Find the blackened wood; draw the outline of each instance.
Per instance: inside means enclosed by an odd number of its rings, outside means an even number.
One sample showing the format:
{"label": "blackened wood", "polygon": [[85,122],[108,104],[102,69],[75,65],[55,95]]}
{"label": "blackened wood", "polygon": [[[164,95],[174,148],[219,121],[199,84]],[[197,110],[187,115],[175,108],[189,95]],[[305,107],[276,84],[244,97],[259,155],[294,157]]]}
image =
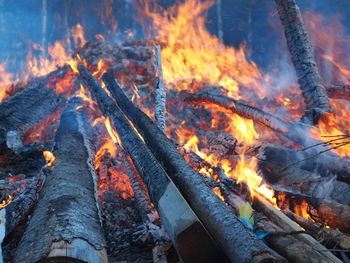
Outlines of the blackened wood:
{"label": "blackened wood", "polygon": [[5,143],[7,132],[12,131],[18,131],[22,136],[30,128],[44,120],[48,116],[52,114],[65,103],[65,97],[61,95],[57,95],[53,90],[49,89],[42,85],[27,89],[9,98],[0,104],[0,145]]}
{"label": "blackened wood", "polygon": [[165,118],[166,110],[166,95],[164,83],[162,67],[161,52],[161,48],[158,44],[155,47],[155,54],[157,70],[156,74],[158,79],[156,88],[155,105],[154,114],[156,122],[160,130],[165,131],[166,121],[165,123],[166,117]]}
{"label": "blackened wood", "polygon": [[326,87],[327,91],[329,97],[333,99],[344,99],[349,100],[350,98],[350,85],[343,84],[336,84],[334,85],[333,85]]}
{"label": "blackened wood", "polygon": [[157,160],[141,139],[119,108],[101,87],[84,66],[81,63],[78,68],[83,85],[91,91],[104,114],[111,118],[115,128],[119,135],[123,146],[131,158],[138,172],[147,186],[152,201],[156,206],[163,224],[183,262],[212,262],[218,258],[221,261],[225,262],[223,255],[199,220]]}
{"label": "blackened wood", "polygon": [[207,92],[202,92],[195,94],[187,94],[184,99],[186,103],[196,104],[201,103],[209,103],[214,104],[229,110],[241,116],[262,124],[268,127],[284,136],[298,144],[305,145],[306,143],[305,137],[302,132],[306,127],[293,124],[286,122],[279,118],[269,113],[252,106],[246,104],[232,98],[222,95],[218,95]]}
{"label": "blackened wood", "polygon": [[322,262],[324,263],[329,262],[329,259],[317,252],[317,250],[295,238],[294,236],[290,235],[273,235],[277,232],[281,233],[284,232],[283,229],[274,224],[266,218],[267,217],[257,213],[254,213],[255,229],[267,233],[266,237],[264,238],[271,247],[290,261],[288,262],[301,263],[309,263],[313,262],[315,263]]}
{"label": "blackened wood", "polygon": [[[305,161],[303,161],[296,165],[290,167],[298,167],[305,170],[313,172],[317,172],[322,175],[326,176],[330,173],[336,175],[338,180],[350,183],[350,162],[333,154],[324,153],[318,156]],[[310,153],[303,151],[299,151],[282,146],[273,144],[264,144],[259,150],[259,160],[263,161],[265,166],[269,167],[269,162],[273,162],[275,163],[271,168],[274,166],[279,168],[276,172],[289,165],[295,162],[300,161],[307,158],[307,157],[312,156],[315,152]]]}
{"label": "blackened wood", "polygon": [[230,259],[235,262],[262,262],[266,261],[277,262],[284,262],[284,259],[269,248],[251,232],[213,192],[208,188],[195,170],[193,170],[183,157],[176,149],[172,142],[164,135],[148,116],[135,106],[129,100],[111,75],[105,74],[103,79],[117,104],[133,123],[155,156],[178,187],[202,222],[225,252]]}
{"label": "blackened wood", "polygon": [[5,243],[8,236],[9,238],[12,232],[18,225],[26,220],[33,210],[36,204],[38,197],[38,193],[41,189],[43,177],[43,173],[41,170],[41,175],[34,179],[8,206],[7,205],[4,209],[6,213],[6,220]]}
{"label": "blackened wood", "polygon": [[330,112],[331,109],[327,93],[321,78],[316,64],[310,39],[305,28],[303,20],[298,6],[295,0],[275,0],[280,18],[283,25],[287,43],[296,72],[301,90],[306,103],[306,107],[309,113],[307,114],[309,119],[312,123],[317,124],[319,117],[325,112]]}
{"label": "blackened wood", "polygon": [[283,193],[284,198],[289,201],[289,205],[293,211],[295,206],[301,206],[302,202],[306,202],[308,206],[307,209],[308,214],[317,222],[328,225],[332,228],[336,228],[346,233],[350,233],[350,206],[341,204],[333,201],[320,198],[312,197],[295,193],[291,193],[286,191],[281,192],[275,191],[276,196]]}
{"label": "blackened wood", "polygon": [[87,117],[83,112],[79,112],[74,109],[82,103],[79,99],[73,98],[65,109],[61,116],[59,127],[55,137],[55,144],[53,152],[56,158],[52,171],[46,175],[46,179],[40,194],[38,203],[23,237],[16,251],[14,261],[16,263],[51,262],[86,262],[107,263],[107,258],[105,247],[106,246],[102,230],[97,201],[96,186],[96,175],[92,163],[94,155],[90,144]]}
{"label": "blackened wood", "polygon": [[350,235],[342,233],[342,232],[337,229],[326,228],[326,227],[316,223],[303,217],[296,214],[288,210],[285,210],[284,213],[293,220],[297,223],[313,236],[315,238],[319,240],[322,240],[323,242],[332,246],[336,245],[343,249],[350,249]]}
{"label": "blackened wood", "polygon": [[[264,197],[259,194],[255,194],[253,201],[253,208],[259,211],[264,213],[266,217],[268,217],[273,223],[277,225],[286,232],[303,231],[303,229],[289,218],[285,214],[275,207],[268,201]],[[300,240],[311,246],[313,249],[317,251],[321,254],[328,259],[328,262],[334,262],[339,263],[343,262],[339,259],[316,240],[308,234],[299,234],[294,237]]]}

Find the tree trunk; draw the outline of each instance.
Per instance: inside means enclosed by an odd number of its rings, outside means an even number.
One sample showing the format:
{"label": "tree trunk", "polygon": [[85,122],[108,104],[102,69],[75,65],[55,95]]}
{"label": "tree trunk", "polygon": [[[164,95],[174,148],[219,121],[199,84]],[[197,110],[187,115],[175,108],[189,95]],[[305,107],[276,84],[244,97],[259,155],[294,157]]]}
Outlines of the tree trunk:
{"label": "tree trunk", "polygon": [[53,152],[56,159],[51,172],[46,175],[46,179],[40,194],[38,204],[15,254],[14,263],[53,262],[86,262],[107,263],[107,258],[105,247],[106,246],[102,230],[97,200],[96,185],[96,175],[92,163],[94,157],[89,139],[88,121],[84,113],[74,109],[81,104],[80,99],[73,98],[62,113],[59,127],[55,137],[55,144]]}

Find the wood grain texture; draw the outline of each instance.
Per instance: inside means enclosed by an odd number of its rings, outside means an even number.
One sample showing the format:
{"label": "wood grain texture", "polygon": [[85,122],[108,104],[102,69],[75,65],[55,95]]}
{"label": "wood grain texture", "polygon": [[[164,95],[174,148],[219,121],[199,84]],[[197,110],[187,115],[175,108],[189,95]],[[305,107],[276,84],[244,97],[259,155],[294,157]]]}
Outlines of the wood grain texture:
{"label": "wood grain texture", "polygon": [[[55,262],[75,262],[79,260],[86,262],[106,263],[106,257],[97,256],[106,254],[105,249],[106,245],[102,230],[97,201],[96,184],[96,177],[92,162],[94,156],[89,137],[88,123],[85,114],[74,109],[81,104],[80,99],[73,98],[62,113],[58,130],[55,137],[55,144],[53,152],[56,158],[52,171],[47,173],[45,182],[40,194],[38,203],[23,237],[16,251],[14,259],[14,263],[31,263],[40,261]],[[62,258],[52,259],[47,259],[54,248],[58,254],[56,245],[61,241],[68,246],[61,250]],[[96,256],[102,260],[91,261],[92,254]],[[71,257],[64,253],[69,250]],[[73,257],[78,254],[78,258]]]}

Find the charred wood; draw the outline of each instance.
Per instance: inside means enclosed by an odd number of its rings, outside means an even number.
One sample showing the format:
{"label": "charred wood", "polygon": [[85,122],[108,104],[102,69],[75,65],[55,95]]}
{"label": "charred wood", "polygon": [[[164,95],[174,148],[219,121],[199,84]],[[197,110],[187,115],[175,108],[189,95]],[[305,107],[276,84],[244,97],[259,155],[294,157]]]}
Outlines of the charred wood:
{"label": "charred wood", "polygon": [[337,181],[335,176],[331,175],[327,176],[323,176],[316,172],[312,172],[298,167],[289,167],[288,169],[281,171],[281,165],[277,160],[271,159],[263,160],[259,159],[259,165],[260,171],[264,178],[268,183],[276,185],[281,188],[293,192],[299,192],[305,195],[330,199],[343,204],[348,205],[350,204],[350,186],[346,183]]}
{"label": "charred wood", "polygon": [[[271,221],[282,229],[286,232],[303,231],[303,229],[295,223],[283,213],[271,204],[263,197],[256,193],[253,200],[253,207],[257,210],[263,212]],[[329,261],[325,262],[336,262],[341,263],[339,262],[343,262],[339,259],[316,240],[308,234],[299,234],[294,237],[300,240],[311,246],[313,249],[319,253]]]}
{"label": "charred wood", "polygon": [[[123,146],[131,158],[138,172],[147,186],[152,200],[155,204],[160,215],[162,221],[181,258],[185,262],[211,262],[219,257],[221,253],[195,214],[177,189],[164,170],[136,132],[119,108],[101,87],[84,66],[81,63],[78,67],[80,74],[80,78],[85,86],[89,89],[96,99],[103,113],[110,117],[120,137]],[[196,244],[195,248],[189,244]],[[226,261],[223,257],[220,261]]]}
{"label": "charred wood", "polygon": [[62,113],[59,127],[55,137],[55,145],[53,150],[56,160],[51,172],[47,173],[45,182],[39,196],[39,201],[23,237],[16,251],[14,261],[15,263],[50,262],[90,262],[103,263],[107,262],[107,258],[98,207],[95,180],[95,172],[92,164],[93,154],[90,142],[87,118],[83,112],[79,112],[74,109],[81,104],[80,100],[73,98]]}
{"label": "charred wood", "polygon": [[27,81],[26,82],[22,82],[14,83],[11,87],[10,92],[9,90],[9,95],[12,96],[19,92],[20,92],[26,89],[33,88],[40,86],[46,86],[50,88],[54,86],[57,81],[64,79],[67,75],[68,74],[72,72],[70,67],[69,65],[65,65],[65,66],[60,67],[44,76],[37,77],[31,78]]}
{"label": "charred wood", "polygon": [[283,25],[288,47],[290,52],[292,61],[294,65],[299,82],[300,87],[305,100],[307,109],[308,111],[307,116],[310,122],[317,124],[318,120],[324,112],[330,112],[331,109],[328,97],[316,64],[310,39],[305,28],[303,20],[298,6],[295,0],[275,0],[280,18]]}
{"label": "charred wood", "polygon": [[44,178],[43,176],[43,172],[41,172],[41,175],[36,178],[17,196],[14,199],[10,204],[3,209],[5,212],[6,223],[5,234],[5,238],[4,243],[6,243],[6,240],[11,237],[11,233],[15,230],[18,225],[26,221],[28,217],[32,212],[37,202],[38,197],[38,193],[42,186],[42,182]]}
{"label": "charred wood", "polygon": [[284,259],[271,250],[248,229],[216,195],[205,184],[197,172],[193,170],[176,149],[172,142],[164,135],[148,116],[131,103],[112,76],[108,74],[104,74],[103,79],[116,102],[121,109],[135,126],[144,139],[147,145],[172,179],[178,187],[195,212],[209,231],[231,260],[235,262],[262,262],[266,260],[273,262],[284,262]]}
{"label": "charred wood", "polygon": [[166,110],[166,95],[164,83],[162,67],[161,54],[161,49],[159,45],[158,45],[156,46],[155,47],[155,55],[157,68],[157,72],[156,72],[158,80],[156,85],[155,108],[154,113],[156,122],[160,130],[165,131],[165,122],[166,116],[165,118]]}
{"label": "charred wood", "polygon": [[319,253],[309,245],[307,245],[291,235],[278,235],[273,233],[282,233],[285,231],[276,225],[269,221],[266,216],[262,215],[263,214],[254,213],[255,229],[262,231],[267,233],[266,237],[264,238],[270,246],[279,253],[285,257],[291,262],[299,263],[324,262],[324,263],[329,262],[328,258]]}
{"label": "charred wood", "polygon": [[301,207],[302,202],[306,202],[308,206],[307,211],[311,217],[313,219],[317,222],[328,225],[332,228],[336,228],[346,233],[350,233],[350,224],[349,226],[350,218],[350,206],[341,204],[333,201],[320,198],[312,197],[296,193],[292,193],[285,191],[277,191],[276,189],[275,194],[277,197],[282,195],[282,199],[288,200],[288,206],[294,210],[294,207]]}
{"label": "charred wood", "polygon": [[48,116],[52,114],[61,107],[62,107],[65,101],[65,97],[61,95],[57,95],[54,91],[45,87],[46,86],[39,85],[39,86],[27,89],[11,97],[0,104],[0,145],[2,145],[2,149],[4,149],[4,145],[6,141],[7,134],[12,131],[16,131],[23,136],[27,130],[42,121]]}
{"label": "charred wood", "polygon": [[243,117],[254,120],[254,121],[262,124],[281,134],[282,135],[298,144],[304,145],[306,143],[305,138],[300,135],[300,131],[306,127],[302,126],[294,125],[293,124],[286,122],[279,118],[271,114],[257,108],[253,106],[248,105],[232,98],[222,95],[217,95],[207,92],[202,92],[197,94],[187,94],[184,99],[186,103],[194,104],[203,103],[211,103],[219,106],[229,110]]}
{"label": "charred wood", "polygon": [[312,154],[303,151],[299,151],[291,149],[286,147],[273,144],[265,144],[260,147],[258,157],[262,165],[266,167],[270,171],[279,177],[281,176],[277,174],[294,167],[300,168],[312,172],[317,172],[323,176],[327,176],[330,174],[336,175],[338,180],[350,183],[350,162],[337,156],[333,154],[322,154],[316,157],[303,161],[296,165],[291,166],[286,169],[282,169],[291,164],[305,159],[312,155]]}
{"label": "charred wood", "polygon": [[349,100],[350,98],[350,85],[335,84],[335,85],[328,86],[326,89],[327,89],[328,96],[333,99],[345,99]]}
{"label": "charred wood", "polygon": [[296,214],[288,210],[285,210],[284,213],[294,221],[296,222],[308,232],[315,238],[327,244],[332,245],[336,245],[343,249],[350,250],[350,235],[342,233],[337,229],[326,228],[326,227],[316,223],[303,217]]}

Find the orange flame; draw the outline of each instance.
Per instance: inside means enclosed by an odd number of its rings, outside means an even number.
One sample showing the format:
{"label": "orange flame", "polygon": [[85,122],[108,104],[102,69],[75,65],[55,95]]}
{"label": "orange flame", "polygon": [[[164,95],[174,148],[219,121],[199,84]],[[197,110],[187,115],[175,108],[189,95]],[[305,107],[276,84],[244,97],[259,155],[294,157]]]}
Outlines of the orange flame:
{"label": "orange flame", "polygon": [[198,0],[188,0],[181,4],[178,4],[166,10],[161,10],[161,14],[155,12],[151,5],[151,1],[143,0],[141,12],[149,18],[151,18],[156,29],[161,42],[165,43],[161,53],[164,79],[169,84],[174,83],[168,87],[174,87],[179,90],[184,90],[189,88],[188,84],[180,85],[175,85],[183,80],[189,80],[194,79],[207,85],[221,85],[229,91],[228,95],[239,99],[239,87],[243,85],[251,92],[254,91],[255,95],[259,97],[263,97],[265,92],[261,85],[262,76],[256,64],[248,61],[245,52],[245,46],[243,45],[238,49],[231,47],[224,46],[219,39],[208,32],[205,25],[206,18],[205,14],[215,1],[213,0],[202,1]]}
{"label": "orange flame", "polygon": [[50,167],[53,166],[55,159],[55,157],[53,153],[49,151],[43,151],[43,155],[46,161],[48,166]]}
{"label": "orange flame", "polygon": [[[242,94],[241,86],[245,87],[246,94],[245,99],[249,99],[252,95],[258,97],[264,97],[266,93],[263,86],[263,77],[255,63],[249,62],[246,56],[244,44],[238,49],[223,45],[218,38],[208,32],[205,25],[206,13],[210,7],[214,4],[213,0],[202,1],[198,0],[188,0],[183,3],[180,2],[167,10],[163,10],[149,1],[143,0],[140,12],[152,20],[160,41],[164,44],[161,51],[163,72],[164,79],[168,86],[179,90],[198,91],[188,89],[199,89],[190,85],[193,79],[202,85],[220,85],[227,89],[230,97],[240,98]],[[256,172],[256,160],[245,162],[245,149],[242,153],[241,158],[235,169],[229,160],[221,160],[214,154],[209,155],[199,150],[198,146],[199,140],[194,131],[190,131],[181,127],[176,132],[180,143],[185,143],[184,148],[192,151],[214,166],[221,165],[228,176],[247,184],[253,196],[255,191],[264,194],[272,200],[273,192],[262,183],[262,179]],[[253,121],[244,118],[220,108],[220,112],[227,112],[228,121],[224,123],[225,127],[224,131],[234,135],[242,144],[250,145],[258,138],[258,134],[255,130]],[[211,109],[214,117],[211,126],[212,130],[222,123],[222,118],[216,114],[215,107],[210,105],[205,107]],[[203,169],[200,171],[210,176],[210,172]]]}
{"label": "orange flame", "polygon": [[0,209],[3,209],[4,208],[12,202],[13,198],[12,194],[11,196],[10,194],[5,201],[4,199],[0,204]]}

